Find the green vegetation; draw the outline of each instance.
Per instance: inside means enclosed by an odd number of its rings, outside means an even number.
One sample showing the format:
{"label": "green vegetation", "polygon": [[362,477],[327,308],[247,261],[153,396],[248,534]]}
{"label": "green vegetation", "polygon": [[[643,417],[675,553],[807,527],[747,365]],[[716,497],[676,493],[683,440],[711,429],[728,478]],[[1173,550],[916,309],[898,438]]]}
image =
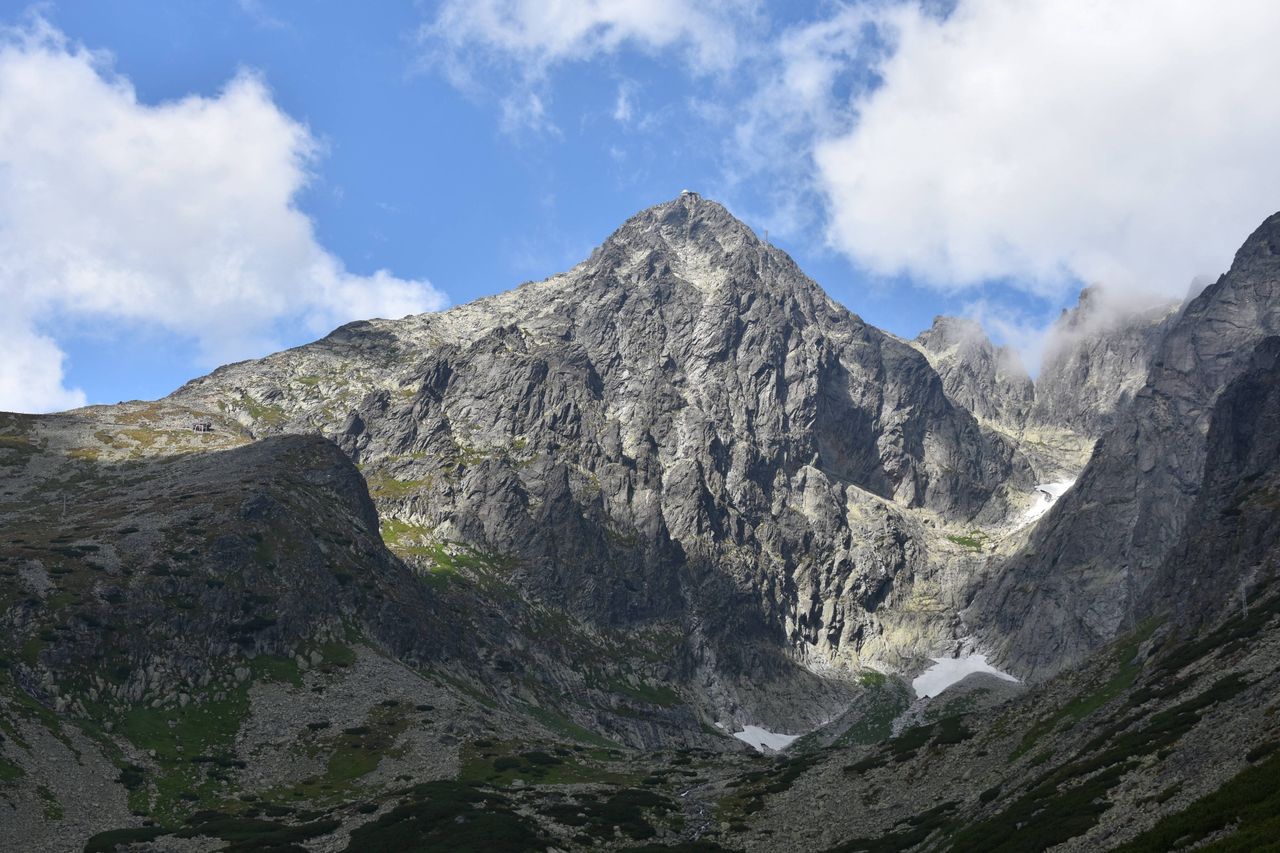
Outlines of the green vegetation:
{"label": "green vegetation", "polygon": [[24,776],[25,772],[20,766],[10,761],[4,757],[0,755],[0,783],[13,781]]}
{"label": "green vegetation", "polygon": [[128,428],[120,430],[120,433],[131,439],[144,449],[153,447],[157,440],[166,433],[159,430],[148,428]]}
{"label": "green vegetation", "polygon": [[862,714],[832,745],[839,747],[845,747],[857,744],[876,744],[888,739],[892,733],[892,722],[909,706],[910,701],[901,685],[895,681],[891,681],[881,673],[868,672],[861,675],[862,683],[870,689]]}
{"label": "green vegetation", "polygon": [[499,787],[508,785],[517,779],[540,784],[599,783],[624,783],[631,780],[631,774],[618,772],[598,761],[588,763],[582,755],[563,748],[555,750],[555,754],[542,750],[517,751],[522,744],[486,741],[470,745],[464,750],[459,782],[480,782]]}
{"label": "green vegetation", "polygon": [[646,683],[630,684],[619,679],[613,679],[608,682],[607,688],[610,692],[619,693],[649,704],[661,707],[674,707],[684,704],[684,700],[677,691],[665,685],[653,685]]}
{"label": "green vegetation", "polygon": [[1280,594],[1274,593],[1266,598],[1261,598],[1249,607],[1247,614],[1239,614],[1228,619],[1217,628],[1198,639],[1180,642],[1162,649],[1156,664],[1158,670],[1168,676],[1173,676],[1192,663],[1206,658],[1220,655],[1240,646],[1237,645],[1254,637],[1280,612]]}
{"label": "green vegetation", "polygon": [[352,832],[346,853],[400,853],[409,849],[421,853],[485,853],[496,850],[541,850],[547,843],[534,824],[514,812],[508,800],[500,795],[457,783],[433,782],[414,786],[407,800],[384,815]]}
{"label": "green vegetation", "polygon": [[35,790],[38,798],[40,799],[42,806],[42,812],[45,819],[50,821],[61,820],[64,815],[63,807],[51,789],[44,785],[38,785]]}
{"label": "green vegetation", "polygon": [[253,420],[271,426],[278,426],[286,421],[286,415],[282,407],[274,404],[264,404],[245,395],[241,399],[241,405]]}
{"label": "green vegetation", "polygon": [[346,668],[354,664],[356,659],[356,653],[351,646],[333,641],[328,641],[319,645],[318,650],[322,657],[322,666]]}
{"label": "green vegetation", "polygon": [[[235,736],[248,712],[247,689],[242,685],[222,700],[206,698],[183,707],[167,709],[139,705],[128,710],[119,720],[117,732],[141,750],[155,750],[155,760],[160,768],[154,778],[155,798],[150,810],[160,817],[172,816],[189,809],[188,803],[216,796],[226,769],[218,766],[218,759],[231,754]],[[135,793],[141,800],[131,797],[131,803],[138,805],[145,801],[146,791],[140,787]]]}
{"label": "green vegetation", "polygon": [[628,847],[622,848],[622,853],[733,853],[733,850],[710,841],[681,841],[681,843],[673,844],[645,844],[640,847]]}
{"label": "green vegetation", "polygon": [[1184,809],[1162,819],[1153,828],[1115,849],[1115,853],[1153,853],[1192,848],[1207,838],[1227,830],[1227,835],[1196,849],[1218,853],[1247,853],[1251,851],[1274,850],[1280,837],[1280,756],[1274,755],[1264,763],[1244,770],[1212,793],[1200,798]]}
{"label": "green vegetation", "polygon": [[960,716],[951,716],[929,724],[907,728],[896,737],[888,741],[885,747],[888,756],[896,763],[901,763],[916,757],[917,752],[930,744],[943,745],[953,745],[964,741],[974,735],[966,726]]}
{"label": "green vegetation", "polygon": [[988,540],[987,535],[981,531],[977,530],[973,530],[967,535],[947,535],[946,539],[951,542],[964,548],[977,552],[981,552],[984,548]]}
{"label": "green vegetation", "polygon": [[1127,763],[1114,765],[1093,776],[1068,786],[1076,777],[1070,772],[1053,774],[1032,787],[1029,791],[992,819],[969,826],[954,836],[952,850],[956,853],[1019,853],[1044,850],[1082,834],[1093,827],[1101,814],[1112,806],[1105,795],[1133,765]]}
{"label": "green vegetation", "polygon": [[297,846],[299,842],[331,833],[340,826],[339,821],[331,819],[293,825],[215,811],[201,811],[191,816],[181,828],[169,828],[157,826],[118,829],[98,834],[89,839],[84,849],[88,853],[110,853],[122,845],[149,842],[165,836],[175,836],[179,838],[215,838],[229,843],[222,849],[228,853],[281,853],[285,851],[305,849]]}
{"label": "green vegetation", "polygon": [[581,841],[595,847],[596,842],[610,842],[620,833],[631,840],[647,840],[657,834],[653,821],[678,812],[676,805],[670,798],[650,790],[623,788],[603,797],[587,793],[576,794],[573,801],[546,806],[542,810],[543,814],[564,825],[578,827],[582,830]]}
{"label": "green vegetation", "polygon": [[342,785],[366,775],[376,769],[384,756],[395,754],[394,746],[399,736],[409,725],[406,708],[395,706],[378,706],[372,710],[365,725],[344,731],[337,737],[328,761],[325,780],[332,785]]}
{"label": "green vegetation", "polygon": [[391,701],[374,707],[362,725],[331,733],[327,720],[307,725],[309,734],[305,747],[308,754],[326,759],[324,774],[270,792],[268,799],[286,802],[309,800],[337,801],[359,790],[361,779],[378,768],[384,758],[401,756],[405,747],[396,745],[400,736],[412,723],[413,707]]}
{"label": "green vegetation", "polygon": [[291,657],[286,657],[262,655],[253,659],[250,664],[250,668],[255,680],[285,683],[298,687],[302,687],[302,674],[295,659]]}
{"label": "green vegetation", "polygon": [[1236,673],[1223,678],[1198,696],[1151,716],[1144,725],[1134,727],[1135,718],[1125,718],[1107,728],[1080,751],[1081,757],[1041,777],[998,815],[968,827],[955,835],[952,850],[961,853],[1017,853],[1043,850],[1087,832],[1111,805],[1106,796],[1125,774],[1147,755],[1155,754],[1177,742],[1210,706],[1236,695],[1248,686]]}
{"label": "green vegetation", "polygon": [[1151,619],[1132,633],[1118,641],[1110,657],[1111,675],[1108,679],[1087,692],[1076,696],[1062,706],[1051,716],[1039,722],[1029,730],[1019,745],[1010,756],[1010,760],[1015,760],[1028,752],[1040,738],[1064,723],[1073,724],[1082,720],[1114,699],[1131,687],[1140,671],[1140,666],[1135,660],[1139,647],[1148,640],[1159,624],[1159,619]]}
{"label": "green vegetation", "polygon": [[950,824],[950,816],[957,804],[953,802],[947,802],[916,816],[909,818],[898,825],[906,824],[901,830],[884,834],[880,837],[852,839],[831,849],[828,853],[899,853],[910,849],[922,843],[939,830],[945,830]]}
{"label": "green vegetation", "polygon": [[436,571],[456,572],[466,570],[474,572],[478,571],[497,572],[509,570],[514,564],[514,558],[481,550],[465,544],[439,542],[429,547],[427,554],[433,564]]}
{"label": "green vegetation", "polygon": [[445,581],[455,577],[460,573],[470,576],[506,572],[515,564],[514,558],[478,549],[464,543],[443,542],[433,539],[428,528],[394,518],[382,518],[380,525],[381,536],[387,547],[402,558],[411,558],[430,581]]}
{"label": "green vegetation", "polygon": [[[454,575],[456,567],[451,561],[444,545],[433,540],[429,528],[392,518],[386,518],[381,521],[380,532],[385,545],[401,558],[420,558],[414,561],[420,568],[424,566],[427,580],[447,580]],[[445,560],[439,560],[442,554]]]}
{"label": "green vegetation", "polygon": [[38,448],[27,436],[23,435],[0,434],[0,450],[34,451]]}
{"label": "green vegetation", "polygon": [[735,789],[735,793],[721,799],[715,809],[717,820],[733,822],[745,815],[755,813],[763,808],[765,795],[786,792],[796,780],[819,761],[820,755],[815,752],[780,758],[762,769],[746,772],[727,784],[729,788]]}
{"label": "green vegetation", "polygon": [[396,551],[398,545],[405,545],[411,540],[416,540],[424,538],[430,534],[427,528],[394,518],[383,518],[380,522],[380,533],[385,544]]}
{"label": "green vegetation", "polygon": [[256,850],[262,853],[299,848],[294,845],[298,842],[328,834],[339,827],[339,821],[330,819],[295,825],[291,825],[253,818],[230,815],[217,812],[200,812],[188,819],[188,826],[172,834],[182,838],[213,837],[230,843],[224,850],[230,853],[249,853]]}
{"label": "green vegetation", "polygon": [[595,733],[550,710],[536,706],[525,704],[524,709],[529,715],[553,733],[570,740],[591,745],[609,748],[619,745]]}
{"label": "green vegetation", "polygon": [[402,498],[430,488],[433,482],[430,478],[417,480],[402,480],[381,472],[365,475],[371,496],[376,499],[392,500]]}
{"label": "green vegetation", "polygon": [[114,853],[118,846],[139,843],[145,843],[169,834],[167,829],[157,826],[139,827],[116,829],[96,834],[88,840],[84,848],[84,853]]}

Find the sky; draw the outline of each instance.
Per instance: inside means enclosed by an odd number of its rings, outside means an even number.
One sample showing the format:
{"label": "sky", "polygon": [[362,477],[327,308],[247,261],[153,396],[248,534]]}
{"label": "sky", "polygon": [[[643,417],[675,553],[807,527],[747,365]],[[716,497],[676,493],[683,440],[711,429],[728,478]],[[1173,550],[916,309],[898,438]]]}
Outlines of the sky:
{"label": "sky", "polygon": [[396,3],[87,1],[0,4],[0,410],[42,411],[160,396],[220,364],[308,342],[351,320],[443,309],[572,267],[633,213],[691,188],[717,200],[788,253],[836,299],[875,325],[912,338],[941,313],[972,316],[1034,368],[1045,329],[1088,283],[1122,294],[1186,295],[1192,283],[1225,272],[1239,243],[1280,204],[1279,4],[1266,0],[907,0],[789,3],[758,0],[446,0]]}

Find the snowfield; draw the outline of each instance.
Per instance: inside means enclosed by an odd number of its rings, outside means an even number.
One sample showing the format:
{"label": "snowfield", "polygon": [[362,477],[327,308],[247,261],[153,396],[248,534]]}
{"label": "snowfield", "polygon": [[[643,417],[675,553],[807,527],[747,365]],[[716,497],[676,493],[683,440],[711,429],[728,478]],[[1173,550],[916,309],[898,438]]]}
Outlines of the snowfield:
{"label": "snowfield", "polygon": [[987,673],[1012,682],[1019,682],[1017,678],[989,665],[984,654],[977,653],[957,658],[932,658],[936,663],[912,681],[912,687],[918,698],[933,697],[973,673]]}
{"label": "snowfield", "polygon": [[772,732],[762,727],[751,725],[746,725],[743,731],[734,733],[734,737],[747,743],[762,753],[767,749],[777,751],[784,749],[801,736],[791,735]]}
{"label": "snowfield", "polygon": [[1045,514],[1054,503],[1075,483],[1075,479],[1064,480],[1036,485],[1035,492],[1032,505],[1025,511],[1019,522],[1020,527],[1035,521]]}

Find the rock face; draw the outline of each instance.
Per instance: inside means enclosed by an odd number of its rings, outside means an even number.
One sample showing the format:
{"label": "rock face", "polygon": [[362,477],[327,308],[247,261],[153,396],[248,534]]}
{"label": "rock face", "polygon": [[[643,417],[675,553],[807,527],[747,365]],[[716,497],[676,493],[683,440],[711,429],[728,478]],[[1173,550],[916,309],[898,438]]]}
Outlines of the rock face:
{"label": "rock face", "polygon": [[1095,286],[1082,290],[1077,307],[1063,313],[1050,332],[1042,366],[1035,384],[1035,403],[1030,412],[1031,420],[1037,424],[1067,427],[1085,436],[1097,439],[1115,423],[1118,414],[1145,384],[1149,364],[1175,317],[1180,303],[1169,301],[1151,301],[1139,306],[1118,304]]}
{"label": "rock face", "polygon": [[[255,363],[231,366],[186,386],[173,399],[237,414],[256,434],[315,429],[333,437],[364,469],[383,514],[406,523],[425,541],[454,541],[514,558],[527,592],[614,627],[678,613],[719,670],[748,672],[764,647],[781,645],[799,660],[818,662],[901,659],[950,634],[950,616],[933,602],[954,593],[954,585],[920,598],[917,582],[929,582],[942,566],[928,551],[925,518],[960,525],[1004,518],[1008,488],[1030,489],[1032,474],[1010,440],[980,427],[971,413],[949,398],[938,374],[918,350],[868,325],[827,297],[784,253],[765,244],[718,204],[687,194],[634,216],[573,271],[440,314],[346,326],[324,341]],[[903,632],[902,619],[926,624]]]}
{"label": "rock face", "polygon": [[1202,481],[1179,537],[1138,605],[1138,617],[1161,613],[1176,613],[1184,629],[1195,630],[1226,615],[1247,614],[1255,598],[1280,572],[1280,418],[1280,337],[1266,337],[1255,347],[1246,369],[1217,398],[1210,419]]}
{"label": "rock face", "polygon": [[1036,389],[1015,351],[1006,346],[996,347],[990,341],[981,326],[974,320],[938,315],[930,328],[918,336],[915,342],[925,353],[943,381],[944,389],[950,399],[979,418],[1015,427],[1024,423],[1034,403]]}
{"label": "rock face", "polygon": [[1000,648],[1004,660],[1024,672],[1048,674],[1079,661],[1083,656],[1136,622],[1169,553],[1193,517],[1195,501],[1205,477],[1211,419],[1220,393],[1252,365],[1254,347],[1280,328],[1280,214],[1269,218],[1241,247],[1229,272],[1191,301],[1173,322],[1154,353],[1147,383],[1117,415],[1117,424],[1101,438],[1090,462],[1075,485],[1038,524],[1028,545],[1004,567],[997,581],[978,591],[970,616]]}
{"label": "rock face", "polygon": [[[29,649],[22,661],[13,663],[16,676],[69,686],[111,671],[116,682],[102,688],[103,706],[198,693],[234,659],[259,655],[292,655],[297,648],[356,629],[408,659],[427,660],[454,645],[447,634],[431,627],[437,608],[409,569],[387,551],[378,535],[378,517],[357,469],[332,443],[315,436],[281,436],[222,450],[110,465],[60,455],[57,443],[65,431],[33,419],[29,437],[57,449],[36,449],[8,460],[27,466],[26,476],[13,478],[19,494],[0,510],[0,527],[9,545],[0,562],[7,574],[35,595],[9,597],[1,626],[8,644]],[[34,696],[53,705],[57,697],[40,688]]]}

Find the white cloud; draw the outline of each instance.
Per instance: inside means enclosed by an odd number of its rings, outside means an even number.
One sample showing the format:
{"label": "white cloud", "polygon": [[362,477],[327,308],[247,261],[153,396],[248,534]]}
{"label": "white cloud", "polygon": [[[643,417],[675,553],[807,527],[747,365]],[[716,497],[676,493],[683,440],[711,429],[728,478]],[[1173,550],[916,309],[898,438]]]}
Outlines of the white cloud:
{"label": "white cloud", "polygon": [[429,42],[451,53],[453,58],[471,61],[477,53],[516,58],[532,75],[543,74],[550,66],[567,61],[578,61],[613,52],[627,44],[650,52],[681,46],[690,67],[699,72],[723,71],[733,66],[738,57],[738,41],[730,20],[754,8],[755,3],[731,0],[717,0],[696,4],[673,0],[651,0],[642,4],[627,0],[562,0],[552,3],[529,0],[443,0],[433,21],[424,28],[422,35]]}
{"label": "white cloud", "polygon": [[[440,66],[454,84],[467,91],[481,91],[480,72],[497,70],[503,79],[499,88],[509,93],[501,98],[503,129],[511,133],[525,128],[552,132],[556,127],[545,117],[549,96],[548,75],[557,66],[594,59],[629,48],[653,55],[673,51],[679,53],[686,67],[696,75],[720,74],[736,66],[744,54],[740,28],[755,17],[758,0],[708,0],[695,4],[677,0],[559,0],[553,4],[531,0],[443,0],[432,20],[421,28],[419,38],[426,51],[425,64]],[[626,95],[620,90],[615,112],[630,116]]]}
{"label": "white cloud", "polygon": [[749,193],[766,195],[768,208],[756,217],[778,235],[798,240],[822,230],[824,210],[817,200],[820,191],[812,152],[816,140],[836,134],[851,125],[854,109],[840,93],[867,86],[866,71],[880,48],[866,38],[866,30],[877,21],[883,7],[867,4],[835,8],[830,16],[784,30],[756,52],[756,61],[745,71],[750,83],[743,101],[719,115],[703,109],[699,113],[708,120],[729,125],[723,175],[730,189],[745,187]]}
{"label": "white cloud", "polygon": [[[744,196],[775,232],[795,237],[824,228],[831,245],[873,272],[960,291],[996,278],[1055,302],[1081,281],[1182,295],[1195,275],[1220,273],[1246,235],[1280,204],[1280,101],[1268,96],[1280,74],[1280,4],[1258,0],[881,0],[823,4],[816,15],[783,25],[754,2],[636,4],[624,0],[444,0],[422,34],[435,60],[460,86],[504,92],[504,128],[552,130],[553,69],[607,58],[627,47],[678,62],[692,87],[684,111],[720,151],[721,191]],[[624,121],[635,105],[621,89],[612,112]]]}
{"label": "white cloud", "polygon": [[4,34],[0,46],[0,296],[9,308],[5,358],[32,369],[0,374],[0,409],[40,410],[74,404],[82,398],[62,387],[60,352],[36,327],[44,319],[61,315],[149,323],[196,340],[204,364],[264,354],[277,346],[281,327],[319,333],[353,318],[399,315],[442,307],[445,297],[424,281],[402,280],[385,271],[358,277],[317,243],[312,221],[293,204],[320,150],[309,130],[279,110],[262,80],[250,73],[240,73],[215,97],[190,97],[157,105],[140,104],[129,81],[111,72],[108,58],[70,45],[43,21]]}
{"label": "white cloud", "polygon": [[634,108],[632,100],[635,85],[625,80],[618,86],[613,115],[614,120],[621,124],[627,124],[631,122],[634,112]]}
{"label": "white cloud", "polygon": [[1223,271],[1240,243],[1280,202],[1280,103],[1271,94],[1280,75],[1280,4],[1255,0],[1108,0],[960,0],[950,16],[938,19],[909,4],[880,11],[880,31],[895,47],[878,66],[883,84],[855,100],[856,124],[816,145],[820,184],[830,204],[832,243],[875,271],[887,274],[905,272],[951,290],[1002,276],[1040,294],[1057,295],[1076,278],[1126,289],[1144,288],[1182,296],[1194,275]]}
{"label": "white cloud", "polygon": [[960,313],[981,325],[988,336],[994,343],[1012,348],[1018,355],[1024,369],[1034,376],[1038,373],[1049,341],[1050,333],[1059,314],[1052,311],[1037,315],[985,297],[981,297],[965,305]]}
{"label": "white cloud", "polygon": [[277,16],[273,15],[262,0],[238,0],[237,4],[241,11],[259,26],[265,29],[282,30],[288,30],[290,26]]}
{"label": "white cloud", "polygon": [[37,333],[25,322],[11,314],[6,320],[0,323],[0,410],[32,412],[63,410],[86,405],[86,396],[80,389],[65,389],[63,365],[65,357],[54,340]]}

